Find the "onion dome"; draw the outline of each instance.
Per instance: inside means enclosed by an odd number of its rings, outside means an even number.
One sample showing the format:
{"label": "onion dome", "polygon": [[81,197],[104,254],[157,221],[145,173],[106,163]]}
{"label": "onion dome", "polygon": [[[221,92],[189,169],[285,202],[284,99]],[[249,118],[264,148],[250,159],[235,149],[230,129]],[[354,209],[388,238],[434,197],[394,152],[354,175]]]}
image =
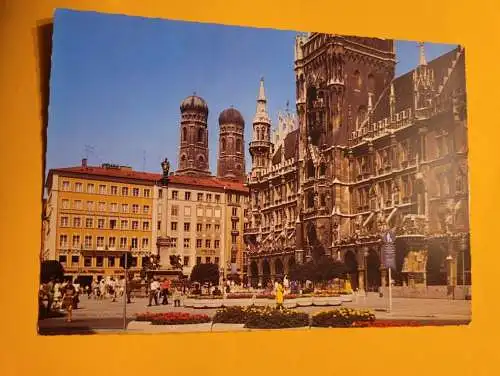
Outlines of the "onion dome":
{"label": "onion dome", "polygon": [[219,118],[219,125],[225,125],[230,124],[239,125],[243,127],[244,127],[244,121],[243,117],[239,111],[231,107],[231,108],[226,109],[220,113]]}
{"label": "onion dome", "polygon": [[192,111],[208,114],[208,106],[205,100],[197,95],[193,94],[192,96],[189,96],[183,100],[180,106],[180,108],[181,112]]}

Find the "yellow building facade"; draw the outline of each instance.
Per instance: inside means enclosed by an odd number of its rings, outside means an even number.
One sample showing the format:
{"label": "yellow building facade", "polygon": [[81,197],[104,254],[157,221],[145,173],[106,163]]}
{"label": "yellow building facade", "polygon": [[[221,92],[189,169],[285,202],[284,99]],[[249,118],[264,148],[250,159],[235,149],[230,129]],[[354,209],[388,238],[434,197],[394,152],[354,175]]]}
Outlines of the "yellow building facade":
{"label": "yellow building facade", "polygon": [[87,281],[104,277],[123,274],[123,267],[120,263],[120,258],[126,250],[132,252],[132,271],[139,272],[145,260],[149,260],[151,253],[155,248],[153,237],[153,213],[154,201],[153,194],[156,175],[134,171],[130,168],[105,164],[99,167],[90,167],[84,159],[81,166],[51,170],[48,175],[47,188],[46,222],[42,254],[45,259],[59,260],[64,267],[66,275],[74,277],[78,276]]}

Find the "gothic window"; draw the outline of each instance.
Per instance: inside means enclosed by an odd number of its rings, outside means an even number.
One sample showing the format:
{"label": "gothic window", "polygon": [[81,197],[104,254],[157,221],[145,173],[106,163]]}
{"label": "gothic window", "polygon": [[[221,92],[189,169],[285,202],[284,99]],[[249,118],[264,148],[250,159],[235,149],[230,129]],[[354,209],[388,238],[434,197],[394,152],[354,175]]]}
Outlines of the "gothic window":
{"label": "gothic window", "polygon": [[221,142],[222,146],[221,148],[223,153],[224,152],[226,151],[226,141],[223,137]]}
{"label": "gothic window", "polygon": [[185,141],[183,142],[187,141],[187,129],[184,127],[182,130],[182,141]]}
{"label": "gothic window", "polygon": [[239,171],[241,170],[241,165],[239,164],[236,165],[236,170]]}
{"label": "gothic window", "polygon": [[236,152],[241,153],[242,153],[241,146],[241,140],[237,139],[236,142]]}
{"label": "gothic window", "polygon": [[320,199],[320,203],[322,207],[326,206],[326,198],[325,194],[321,194]]}
{"label": "gothic window", "polygon": [[310,178],[314,178],[315,176],[315,170],[313,162],[310,159],[307,163],[307,177]]}
{"label": "gothic window", "polygon": [[352,77],[352,81],[353,89],[357,91],[360,91],[362,83],[361,75],[360,74],[359,70],[355,70]]}
{"label": "gothic window", "polygon": [[199,155],[198,160],[200,164],[203,164],[204,163],[204,159],[203,155]]}
{"label": "gothic window", "polygon": [[366,107],[362,105],[358,109],[358,111],[356,119],[356,129],[359,129],[361,126],[366,117],[366,113],[367,113]]}
{"label": "gothic window", "polygon": [[201,127],[198,131],[198,142],[203,142],[203,133],[204,133],[202,128]]}
{"label": "gothic window", "polygon": [[307,194],[307,207],[310,208],[314,207],[314,193],[311,189]]}
{"label": "gothic window", "polygon": [[183,162],[187,161],[185,160],[187,159],[185,154],[184,153],[181,157],[181,161]]}
{"label": "gothic window", "polygon": [[320,170],[319,172],[320,176],[325,176],[326,174],[326,165],[323,161],[320,166]]}
{"label": "gothic window", "polygon": [[375,93],[375,79],[373,75],[374,74],[369,74],[368,77],[367,86],[368,92],[373,93]]}
{"label": "gothic window", "polygon": [[465,191],[465,179],[463,174],[459,171],[456,177],[456,179],[455,183],[456,187],[455,188],[457,193],[464,193]]}

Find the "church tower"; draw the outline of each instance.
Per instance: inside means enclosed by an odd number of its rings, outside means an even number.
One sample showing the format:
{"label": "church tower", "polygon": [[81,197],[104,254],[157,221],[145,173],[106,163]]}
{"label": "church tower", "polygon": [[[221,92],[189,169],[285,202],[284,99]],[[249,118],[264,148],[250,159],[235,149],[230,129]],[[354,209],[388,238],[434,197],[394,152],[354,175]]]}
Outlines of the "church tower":
{"label": "church tower", "polygon": [[219,118],[219,150],[217,172],[217,177],[240,181],[244,183],[245,177],[245,164],[244,141],[244,119],[239,111],[231,107],[221,112]]}
{"label": "church tower", "polygon": [[250,152],[252,159],[252,173],[258,173],[267,168],[270,160],[271,147],[272,145],[270,140],[271,134],[271,122],[267,110],[267,101],[264,88],[264,79],[262,77],[260,83],[259,93],[257,101],[256,113],[253,122],[252,140],[250,143]]}
{"label": "church tower", "polygon": [[207,126],[208,110],[208,106],[204,99],[194,94],[183,100],[180,107],[181,114],[179,160],[177,174],[182,175],[210,175],[209,167],[208,130]]}

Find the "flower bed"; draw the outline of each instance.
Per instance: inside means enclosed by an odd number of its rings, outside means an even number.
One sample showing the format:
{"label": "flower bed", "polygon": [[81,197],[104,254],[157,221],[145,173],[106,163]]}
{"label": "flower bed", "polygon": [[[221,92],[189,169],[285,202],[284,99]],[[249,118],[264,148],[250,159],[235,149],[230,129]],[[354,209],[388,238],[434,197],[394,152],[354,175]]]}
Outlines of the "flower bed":
{"label": "flower bed", "polygon": [[223,296],[219,295],[188,295],[187,299],[205,300],[209,300],[213,299],[215,300],[219,299],[223,299]]}
{"label": "flower bed", "polygon": [[370,310],[358,310],[347,308],[341,308],[339,309],[320,312],[312,316],[312,327],[344,327],[361,326],[357,324],[366,322],[367,323],[373,323],[375,320],[375,316]]}
{"label": "flower bed", "polygon": [[231,293],[227,294],[227,299],[250,299],[255,295],[252,293]]}
{"label": "flower bed", "polygon": [[267,329],[290,328],[305,327],[309,326],[309,317],[307,313],[297,312],[291,310],[285,309],[280,310],[275,308],[267,307],[256,307],[254,306],[245,308],[237,306],[238,307],[227,307],[217,311],[213,319],[213,323],[234,324],[245,324],[244,328],[261,329]]}
{"label": "flower bed", "polygon": [[191,314],[184,312],[175,312],[155,313],[147,312],[142,314],[137,314],[136,321],[149,321],[153,325],[177,325],[194,324],[209,323],[211,320],[208,315],[200,314]]}
{"label": "flower bed", "polygon": [[239,306],[235,306],[231,307],[225,307],[222,309],[218,309],[212,320],[213,323],[236,324],[244,324],[246,321],[248,308],[246,308]]}

